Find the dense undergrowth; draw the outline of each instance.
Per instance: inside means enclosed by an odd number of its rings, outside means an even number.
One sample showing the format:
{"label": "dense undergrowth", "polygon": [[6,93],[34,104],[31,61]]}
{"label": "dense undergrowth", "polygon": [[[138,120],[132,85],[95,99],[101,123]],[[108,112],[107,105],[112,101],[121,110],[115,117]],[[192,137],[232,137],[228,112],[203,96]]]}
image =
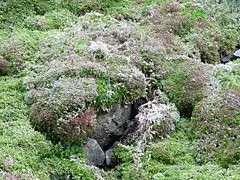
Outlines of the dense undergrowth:
{"label": "dense undergrowth", "polygon": [[[85,0],[81,1],[63,0],[34,1],[26,0],[0,1],[0,152],[0,178],[5,179],[143,179],[240,179],[239,173],[240,167],[239,135],[240,119],[239,111],[240,107],[240,60],[221,65],[221,59],[230,56],[235,49],[236,44],[240,42],[239,23],[240,16],[238,0],[227,0],[216,2],[204,0],[178,1],[156,0],[126,0],[122,1],[104,0],[99,1]],[[166,129],[167,133],[155,140],[149,140],[142,153],[136,152],[134,141],[131,145],[119,145],[113,151],[114,167],[105,171],[88,165],[82,146],[82,140],[91,134],[94,128],[96,115],[106,113],[115,103],[126,104],[133,103],[139,98],[143,97],[150,101],[154,101],[158,95],[162,106],[168,108],[175,104],[182,118],[176,122],[167,115],[169,121],[159,125],[154,124],[152,129]],[[165,94],[157,95],[157,91],[161,91]],[[168,134],[175,129],[171,136]]]}

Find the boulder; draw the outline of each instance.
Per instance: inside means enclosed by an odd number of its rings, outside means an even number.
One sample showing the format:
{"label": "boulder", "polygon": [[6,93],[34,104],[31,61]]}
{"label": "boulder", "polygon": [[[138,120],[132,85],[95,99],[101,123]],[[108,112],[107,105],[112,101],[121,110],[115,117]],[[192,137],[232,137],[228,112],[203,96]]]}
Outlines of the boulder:
{"label": "boulder", "polygon": [[104,152],[95,139],[88,138],[86,145],[85,144],[84,148],[86,152],[87,158],[90,164],[98,166],[102,166],[105,160],[105,156]]}
{"label": "boulder", "polygon": [[221,59],[221,62],[225,64],[226,63],[230,62],[232,60],[233,56],[232,52],[231,54],[230,54],[226,56]]}
{"label": "boulder", "polygon": [[114,143],[118,137],[122,136],[128,122],[131,117],[131,105],[122,106],[119,104],[115,104],[109,112],[105,114],[97,116],[97,119],[94,132],[92,136],[92,138],[96,139],[101,147],[103,148],[107,148],[108,147]]}
{"label": "boulder", "polygon": [[115,162],[113,159],[113,157],[114,149],[119,146],[119,142],[117,140],[109,149],[105,151],[106,163],[106,165],[110,167],[114,166]]}

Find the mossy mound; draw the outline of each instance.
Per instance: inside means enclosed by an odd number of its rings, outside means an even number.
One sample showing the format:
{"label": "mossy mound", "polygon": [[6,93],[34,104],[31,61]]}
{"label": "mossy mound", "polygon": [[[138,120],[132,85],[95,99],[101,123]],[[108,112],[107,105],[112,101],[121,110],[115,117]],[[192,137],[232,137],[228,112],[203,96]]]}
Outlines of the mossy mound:
{"label": "mossy mound", "polygon": [[[74,27],[70,29],[70,32],[59,32],[57,36],[48,35],[46,39],[40,43],[39,49],[45,54],[39,58],[43,61],[48,60],[40,65],[33,65],[28,67],[31,71],[30,75],[25,78],[25,86],[30,90],[27,99],[31,106],[32,123],[38,129],[50,133],[63,140],[67,140],[76,141],[90,135],[94,128],[94,117],[98,114],[105,112],[110,109],[113,104],[118,103],[124,104],[132,102],[141,97],[145,96],[146,86],[147,85],[145,76],[137,67],[130,63],[127,52],[124,56],[124,49],[118,49],[117,47],[125,44],[138,42],[134,36],[130,37],[111,27],[100,30],[104,24],[100,23],[102,15],[97,14],[87,14],[85,18],[92,18],[96,15],[96,23],[87,22],[83,19]],[[78,117],[79,121],[85,121],[77,123],[75,128],[72,122]],[[97,39],[93,37],[92,31],[98,34]],[[94,107],[94,111],[91,110],[91,115],[88,114],[88,110]],[[81,26],[85,24],[85,29]],[[86,115],[89,119],[84,118]]]}
{"label": "mossy mound", "polygon": [[197,104],[194,110],[192,119],[193,121],[193,126],[192,133],[197,137],[196,151],[195,155],[197,160],[202,163],[206,163],[210,161],[218,163],[225,167],[226,167],[230,164],[236,164],[240,158],[238,149],[239,145],[239,141],[238,140],[240,131],[239,128],[239,118],[240,120],[239,112],[240,107],[239,78],[239,61],[235,61],[237,62],[232,62],[225,65],[218,65],[213,67],[213,74],[212,78],[218,85],[213,89],[211,94],[206,98]]}
{"label": "mossy mound", "polygon": [[[239,26],[239,1],[222,0],[214,2],[207,0],[178,1],[172,0],[101,0],[97,1],[87,0],[78,1],[68,0],[12,0],[0,2],[0,76],[0,95],[0,179],[172,179],[239,179],[239,90],[239,60],[223,65],[219,64],[226,56],[229,61],[235,45],[240,41]],[[115,164],[111,170],[105,171],[86,165],[86,160],[79,141],[97,131],[96,125],[99,131],[112,142],[106,145],[106,149],[121,137],[121,142],[127,141],[130,146],[120,146],[113,150]],[[176,105],[182,116],[190,119],[180,121]],[[43,134],[47,134],[54,141],[49,142]],[[106,119],[96,123],[96,119],[102,116]],[[22,77],[25,77],[24,84],[27,94],[22,86]],[[68,144],[52,144],[60,141]],[[25,99],[29,106],[23,101],[26,93]],[[96,134],[101,140],[106,141]],[[130,119],[136,115],[136,119]],[[34,128],[42,132],[37,132]]]}
{"label": "mossy mound", "polygon": [[182,116],[191,117],[192,112],[196,104],[204,98],[207,94],[208,85],[210,82],[209,74],[210,70],[208,66],[202,63],[195,60],[177,60],[175,61],[167,61],[160,63],[158,70],[157,69],[159,78],[161,78],[159,86],[166,92],[171,101],[175,103],[179,110]]}
{"label": "mossy mound", "polygon": [[219,93],[217,97],[209,97],[198,104],[195,109],[193,119],[195,123],[193,130],[197,136],[197,147],[196,152],[198,161],[205,163],[210,161],[214,161],[220,164],[225,167],[231,164],[236,164],[240,158],[240,155],[238,150],[239,144],[238,138],[240,133],[239,127],[240,119],[239,112],[240,114],[240,92],[233,89],[231,90]]}
{"label": "mossy mound", "polygon": [[[29,115],[29,109],[27,105],[24,101],[25,90],[22,86],[22,79],[20,79],[9,77],[0,77],[0,155],[0,179],[51,179],[53,176],[58,178],[65,173],[66,177],[70,176],[79,179],[93,179],[95,178],[92,170],[87,166],[82,146],[66,146],[62,144],[54,144],[48,140],[44,135],[34,130],[30,123]],[[72,161],[75,156],[75,162]]]}
{"label": "mossy mound", "polygon": [[[72,123],[78,115],[83,121],[94,123],[93,117],[88,120],[82,118],[88,109],[88,108],[93,107],[99,113],[103,112],[110,108],[112,104],[120,102],[123,103],[129,103],[144,95],[145,84],[145,78],[142,73],[132,69],[127,70],[125,65],[121,71],[113,71],[113,69],[107,71],[105,66],[98,63],[78,62],[74,63],[60,63],[64,66],[59,66],[55,69],[48,65],[49,70],[44,72],[40,71],[36,78],[32,77],[25,82],[36,91],[41,92],[30,98],[29,102],[33,103],[32,108],[32,115],[34,119],[33,122],[38,123],[44,132],[46,127],[51,129],[48,132],[52,133],[52,129],[57,126],[59,131],[60,122]],[[75,139],[83,137],[81,132],[79,135],[76,135]],[[71,128],[66,133],[70,133],[74,133]],[[62,134],[60,137],[66,139],[67,136]],[[80,122],[76,125],[82,127],[84,126]],[[49,118],[45,117],[47,112],[49,112]],[[84,131],[90,131],[86,129],[89,126],[85,126]],[[104,68],[97,68],[98,65]],[[46,121],[47,125],[43,125]],[[92,116],[96,115],[94,112]]]}

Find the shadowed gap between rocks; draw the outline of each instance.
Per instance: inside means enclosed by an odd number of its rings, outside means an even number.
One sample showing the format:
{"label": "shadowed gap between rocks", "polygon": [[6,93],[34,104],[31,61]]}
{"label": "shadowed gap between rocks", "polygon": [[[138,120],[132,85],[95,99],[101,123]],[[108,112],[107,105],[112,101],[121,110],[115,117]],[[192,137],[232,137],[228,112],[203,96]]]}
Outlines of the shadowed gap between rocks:
{"label": "shadowed gap between rocks", "polygon": [[127,137],[128,134],[134,132],[137,127],[137,122],[134,117],[138,114],[138,108],[143,104],[147,103],[147,100],[145,98],[141,98],[137,100],[132,104],[124,106],[118,104],[113,105],[113,107],[108,113],[101,115],[97,117],[97,123],[96,128],[94,133],[87,141],[84,147],[87,155],[87,157],[90,163],[104,169],[110,169],[114,167],[114,163],[110,165],[106,162],[106,158],[107,152],[113,148],[115,143],[118,142]]}

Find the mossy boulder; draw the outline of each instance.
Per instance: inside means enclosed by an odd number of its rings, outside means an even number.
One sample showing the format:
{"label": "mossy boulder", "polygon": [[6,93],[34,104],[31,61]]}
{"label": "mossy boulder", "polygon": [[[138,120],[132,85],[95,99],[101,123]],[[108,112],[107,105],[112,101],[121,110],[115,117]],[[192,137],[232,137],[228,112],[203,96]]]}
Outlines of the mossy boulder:
{"label": "mossy boulder", "polygon": [[[106,113],[115,104],[128,104],[133,102],[140,97],[145,96],[146,86],[147,85],[145,76],[137,67],[132,65],[123,58],[106,56],[102,59],[96,58],[91,49],[91,44],[85,44],[80,53],[73,48],[66,52],[56,51],[55,55],[49,61],[41,65],[31,67],[32,70],[29,76],[25,78],[24,85],[29,91],[26,98],[31,107],[32,124],[38,129],[46,132],[63,140],[70,141],[74,141],[91,135],[94,129],[93,124],[96,124],[95,116]],[[85,121],[74,126],[71,121]],[[59,59],[61,56],[62,60]]]}
{"label": "mossy boulder", "polygon": [[92,132],[95,119],[96,115],[95,116],[94,110],[91,104],[93,100],[96,96],[96,85],[94,79],[61,79],[55,82],[52,89],[48,89],[40,91],[41,93],[37,93],[40,92],[34,89],[35,95],[35,99],[32,100],[31,111],[32,122],[33,126],[40,130],[44,131],[63,140],[70,141],[78,140],[77,137],[86,137]]}
{"label": "mossy boulder", "polygon": [[[66,141],[74,141],[85,136],[89,136],[94,130],[95,121],[93,116],[100,116],[110,110],[114,104],[130,104],[139,98],[146,96],[147,81],[145,75],[140,69],[141,65],[146,54],[152,54],[156,56],[156,48],[153,52],[152,49],[156,44],[151,42],[154,38],[146,37],[142,37],[141,32],[136,26],[120,26],[117,21],[110,22],[105,20],[106,17],[98,13],[92,13],[85,16],[75,25],[67,30],[50,32],[37,44],[41,54],[38,59],[42,62],[38,65],[27,64],[30,74],[25,78],[24,85],[29,91],[26,98],[31,107],[32,124],[38,129]],[[77,119],[83,120],[86,115],[89,120],[86,120],[86,126],[77,124],[77,127],[81,129],[81,133],[74,131],[71,122]],[[87,115],[90,108],[93,108],[92,115]],[[147,39],[147,44],[141,42],[141,39]],[[142,53],[145,48],[145,55]],[[104,49],[98,47],[103,47],[104,44]]]}
{"label": "mossy boulder", "polygon": [[[144,96],[145,92],[146,84],[144,75],[139,71],[134,71],[131,69],[112,69],[106,70],[106,67],[98,63],[78,62],[80,63],[63,63],[62,65],[55,68],[47,65],[47,70],[42,69],[37,77],[28,77],[25,82],[26,86],[33,89],[29,92],[28,98],[32,108],[32,124],[42,130],[51,133],[53,129],[56,134],[64,139],[74,139],[71,134],[74,134],[73,126],[80,127],[84,127],[83,132],[84,130],[87,136],[93,129],[90,124],[95,124],[94,116],[100,113],[101,114],[109,110],[114,103],[129,103],[142,96]],[[85,137],[80,132],[75,138]],[[80,122],[75,125],[72,124],[73,121],[84,121]],[[89,113],[88,109],[94,107]],[[85,122],[87,126],[83,126]],[[70,136],[68,137],[65,133],[66,133]],[[77,132],[80,129],[76,129]]]}

